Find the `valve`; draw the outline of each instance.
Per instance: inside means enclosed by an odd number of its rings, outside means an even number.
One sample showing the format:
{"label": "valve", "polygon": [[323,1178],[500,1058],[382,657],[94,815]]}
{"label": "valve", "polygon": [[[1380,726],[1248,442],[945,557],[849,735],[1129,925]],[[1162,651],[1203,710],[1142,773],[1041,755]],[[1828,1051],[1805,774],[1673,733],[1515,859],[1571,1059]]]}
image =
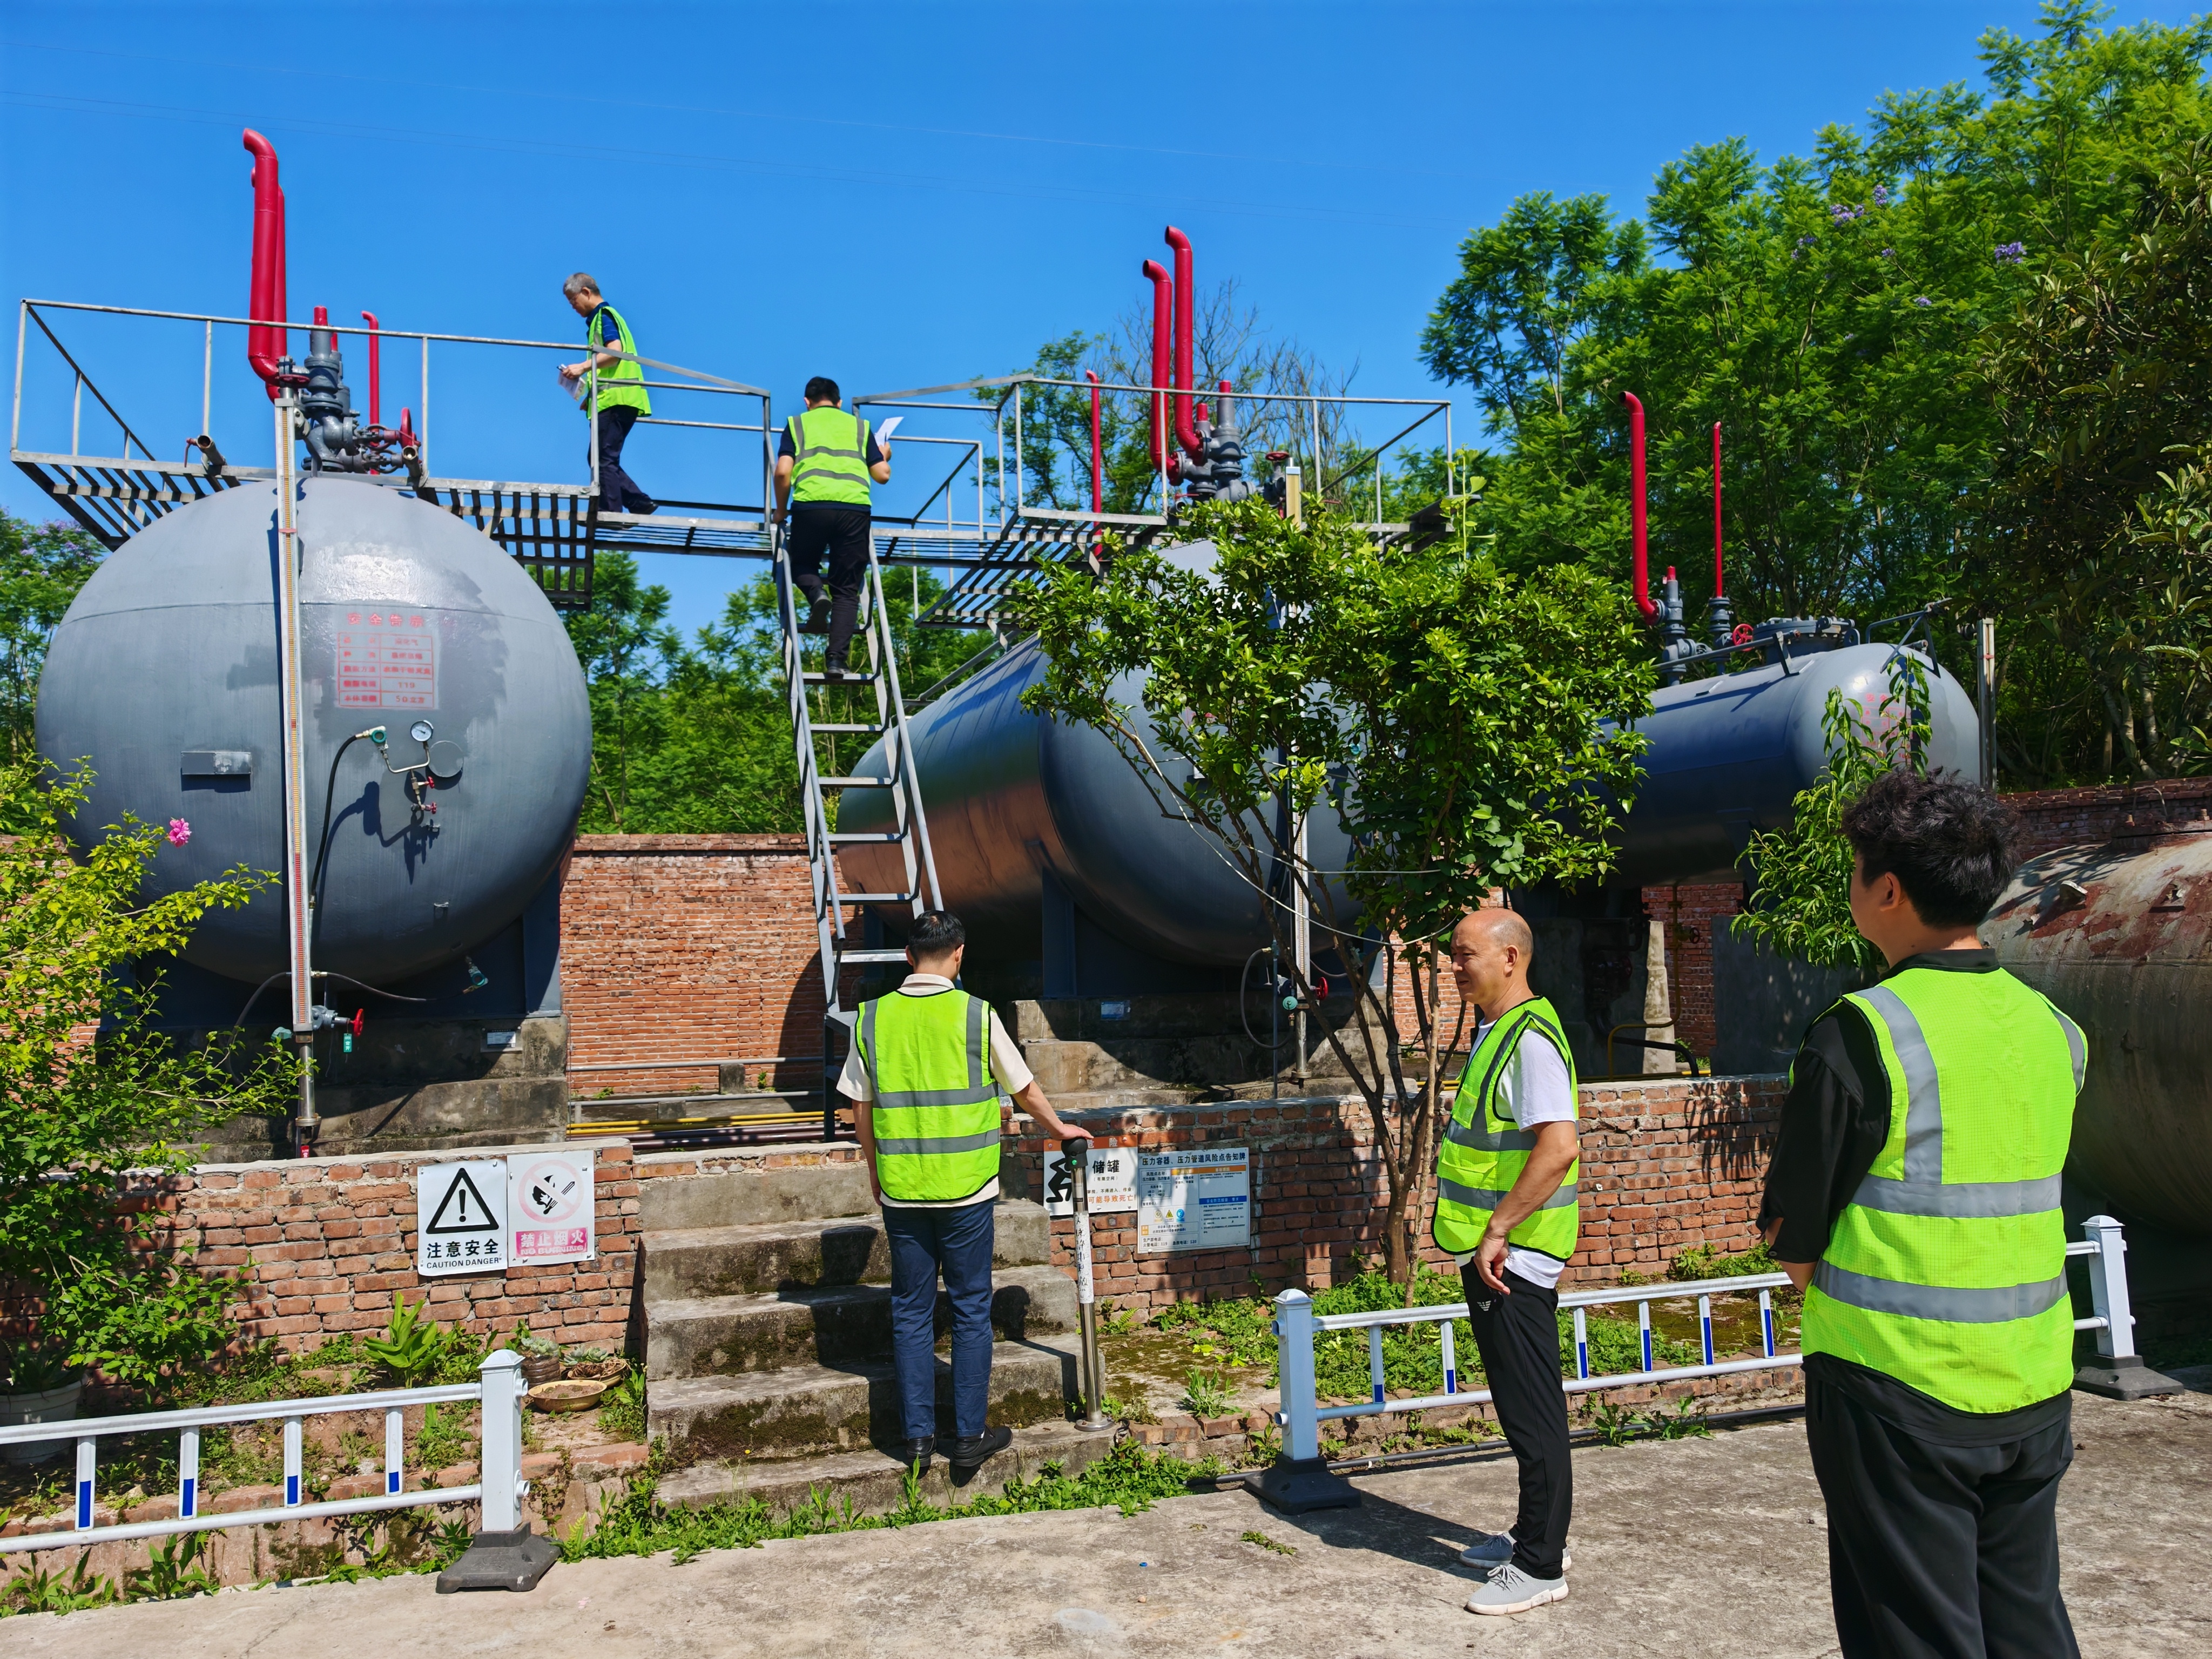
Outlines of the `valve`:
{"label": "valve", "polygon": [[462,994],[469,994],[489,987],[490,981],[474,963],[472,957],[465,957],[465,964],[469,983],[463,988]]}

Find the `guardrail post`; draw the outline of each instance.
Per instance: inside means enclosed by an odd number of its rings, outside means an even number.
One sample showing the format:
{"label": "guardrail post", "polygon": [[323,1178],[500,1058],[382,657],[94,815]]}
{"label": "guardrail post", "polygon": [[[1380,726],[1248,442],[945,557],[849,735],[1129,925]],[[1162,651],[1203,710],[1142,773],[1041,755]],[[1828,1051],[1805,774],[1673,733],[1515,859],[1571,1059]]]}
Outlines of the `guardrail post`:
{"label": "guardrail post", "polygon": [[1073,1202],[1082,1372],[1081,1387],[1085,1409],[1078,1426],[1089,1431],[1103,1430],[1110,1425],[1104,1407],[1104,1372],[1097,1320],[1094,1267],[1087,1181],[1091,1139],[1078,1138],[1064,1143],[1063,1158],[1073,1179]]}
{"label": "guardrail post", "polygon": [[1277,1419],[1283,1430],[1283,1443],[1275,1462],[1264,1472],[1255,1490],[1263,1500],[1289,1514],[1319,1509],[1358,1506],[1360,1495],[1346,1480],[1332,1472],[1320,1455],[1313,1347],[1314,1326],[1311,1300],[1303,1291],[1291,1289],[1275,1298],[1281,1407]]}
{"label": "guardrail post", "polygon": [[520,1501],[528,1490],[520,1477],[522,1387],[520,1355],[502,1348],[486,1357],[480,1367],[482,1415],[481,1528],[461,1558],[439,1574],[436,1589],[441,1594],[466,1589],[531,1590],[558,1559],[558,1548],[548,1539],[533,1536],[529,1524],[520,1519]]}
{"label": "guardrail post", "polygon": [[2083,1224],[2084,1236],[2099,1248],[2087,1261],[2094,1313],[2107,1322],[2095,1333],[2100,1361],[2078,1368],[2074,1388],[2104,1397],[2127,1400],[2182,1392],[2180,1383],[2148,1368],[2136,1352],[2134,1323],[2125,1267],[2125,1243],[2122,1224],[2109,1215],[2090,1216]]}

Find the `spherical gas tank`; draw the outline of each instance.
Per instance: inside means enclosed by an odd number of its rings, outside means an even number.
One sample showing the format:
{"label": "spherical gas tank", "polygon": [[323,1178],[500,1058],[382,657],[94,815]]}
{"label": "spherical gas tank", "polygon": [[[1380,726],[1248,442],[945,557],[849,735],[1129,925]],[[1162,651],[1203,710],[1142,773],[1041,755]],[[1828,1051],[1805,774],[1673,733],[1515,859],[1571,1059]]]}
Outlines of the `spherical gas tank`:
{"label": "spherical gas tank", "polygon": [[[380,986],[459,957],[517,917],[567,849],[587,783],[592,727],[583,675],[562,624],[538,586],[495,543],[450,514],[363,479],[307,477],[299,496],[307,834],[316,845],[330,794],[326,857],[315,925],[313,965]],[[189,842],[161,847],[149,872],[150,897],[239,866],[281,872],[284,840],[273,485],[240,486],[164,516],[107,557],[67,611],[49,648],[36,713],[40,753],[65,766],[88,757],[96,774],[90,802],[72,833],[87,844],[124,814],[190,824]],[[238,910],[210,910],[196,927],[185,957],[197,966],[255,984],[287,967],[283,894],[272,887]],[[386,755],[364,739],[337,753],[348,735],[380,725],[389,732]],[[428,763],[427,789],[400,769]]]}
{"label": "spherical gas tank", "polygon": [[[1793,822],[1795,795],[1813,782],[1826,763],[1824,720],[1830,690],[1839,690],[1869,723],[1880,719],[1897,647],[1863,644],[1796,655],[1785,662],[1661,688],[1654,693],[1652,710],[1633,727],[1650,740],[1641,762],[1645,775],[1622,830],[1620,860],[1608,884],[1638,886],[1691,880],[1740,878],[1735,864],[1753,830],[1774,831]],[[1929,767],[1974,778],[1978,768],[1978,718],[1972,701],[1955,678],[1921,659],[1929,692]]]}
{"label": "spherical gas tank", "polygon": [[2212,1073],[2212,819],[2130,825],[2107,842],[2060,848],[2024,866],[1979,930],[2004,967],[2041,992],[2083,1028],[2088,1051],[2086,1080],[2075,1117],[2069,1171],[2129,1213],[2196,1235],[2212,1235],[2212,1112],[2205,1081]]}
{"label": "spherical gas tank", "polygon": [[[1046,672],[1042,651],[1031,641],[909,716],[931,841],[944,901],[984,948],[1017,957],[1035,957],[1042,932],[1043,875],[1048,870],[1086,914],[1127,943],[1167,960],[1236,967],[1267,942],[1267,896],[1248,884],[1216,839],[1167,811],[1107,738],[1092,727],[1043,719],[1021,708],[1020,696]],[[840,852],[846,880],[859,890],[904,891],[906,877],[897,847],[855,845]],[[840,831],[882,832],[894,828],[891,792],[881,789],[845,791],[837,819]],[[1349,845],[1336,813],[1322,806],[1309,823],[1310,855],[1321,869],[1344,869]],[[1200,542],[1167,551],[1193,568],[1211,565],[1212,547]],[[855,775],[885,775],[888,765],[880,743],[851,769]],[[1116,682],[1112,696],[1141,713],[1141,684],[1134,674]],[[1338,925],[1352,926],[1358,909],[1336,889]]]}

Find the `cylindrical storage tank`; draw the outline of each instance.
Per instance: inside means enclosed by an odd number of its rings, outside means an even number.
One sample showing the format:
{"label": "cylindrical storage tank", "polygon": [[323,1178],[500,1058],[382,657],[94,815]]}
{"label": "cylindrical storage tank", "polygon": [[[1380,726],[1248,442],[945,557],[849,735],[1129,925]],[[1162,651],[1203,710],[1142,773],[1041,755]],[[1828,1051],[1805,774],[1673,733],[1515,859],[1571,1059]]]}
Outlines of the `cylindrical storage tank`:
{"label": "cylindrical storage tank", "polygon": [[[1264,896],[1246,881],[1218,841],[1164,808],[1109,740],[1095,728],[1042,719],[1023,709],[1019,698],[1046,671],[1035,641],[1020,646],[969,681],[909,715],[929,830],[944,900],[981,946],[1020,959],[1037,955],[1042,921],[1042,874],[1049,869],[1087,915],[1128,944],[1170,961],[1237,966],[1268,940]],[[839,857],[848,885],[872,891],[903,891],[906,880],[899,849],[880,844],[845,847]],[[846,790],[837,818],[840,831],[882,832],[895,827],[889,790]],[[1350,850],[1340,818],[1324,805],[1309,823],[1309,854],[1322,869],[1343,870]],[[1195,568],[1211,565],[1212,544],[1197,543],[1167,550],[1167,556]],[[1115,698],[1142,714],[1140,681],[1127,675],[1113,688]],[[881,743],[851,769],[859,776],[886,774]],[[1338,925],[1352,926],[1358,912],[1336,888]],[[1330,943],[1317,926],[1316,950]]]}
{"label": "cylindrical storage tank", "polygon": [[[1735,866],[1753,830],[1774,831],[1792,823],[1795,795],[1813,782],[1826,765],[1827,745],[1824,720],[1830,690],[1838,689],[1869,723],[1881,719],[1896,647],[1865,644],[1795,655],[1785,662],[1661,688],[1654,694],[1652,712],[1635,724],[1650,743],[1640,762],[1645,775],[1625,823],[1620,858],[1608,884],[1636,886],[1741,875]],[[1978,769],[1978,717],[1972,699],[1955,678],[1923,659],[1929,694],[1929,767],[1974,779]]]}
{"label": "cylindrical storage tank", "polygon": [[[302,483],[299,509],[308,835],[319,836],[335,756],[348,734],[385,725],[392,768],[426,758],[410,726],[431,725],[441,770],[422,813],[370,742],[352,744],[337,769],[314,941],[313,965],[380,986],[456,958],[516,919],[568,848],[588,780],[591,730],[586,687],[574,649],[544,593],[496,544],[451,514],[367,480],[313,476]],[[189,843],[161,847],[149,873],[149,896],[173,891],[237,866],[282,872],[283,827],[274,486],[252,483],[167,514],[106,558],[69,609],[49,648],[36,711],[40,751],[65,767],[87,757],[97,775],[76,837],[86,843],[128,811],[148,821],[187,820]],[[255,983],[287,968],[284,894],[272,887],[238,910],[210,910],[194,928],[186,959],[213,972]]]}
{"label": "cylindrical storage tank", "polygon": [[2212,1071],[2212,819],[2130,826],[2105,843],[2063,848],[2026,864],[1984,921],[1980,933],[2005,967],[2041,992],[2082,1027],[2089,1052],[2086,1081],[2075,1115],[2068,1171],[2128,1213],[2191,1234],[2212,1234],[2212,1105],[2208,1105],[2207,1079]]}

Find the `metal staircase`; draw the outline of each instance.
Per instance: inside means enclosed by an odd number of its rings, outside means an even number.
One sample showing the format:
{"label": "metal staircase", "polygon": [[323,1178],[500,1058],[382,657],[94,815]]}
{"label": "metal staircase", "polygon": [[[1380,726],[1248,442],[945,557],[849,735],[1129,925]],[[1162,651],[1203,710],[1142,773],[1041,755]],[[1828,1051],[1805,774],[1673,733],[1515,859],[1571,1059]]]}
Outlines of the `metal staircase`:
{"label": "metal staircase", "polygon": [[[860,908],[904,905],[914,917],[943,905],[898,675],[896,647],[872,532],[854,644],[865,647],[865,659],[836,678],[805,668],[805,641],[785,536],[778,526],[772,550],[787,703],[793,726],[825,997],[822,1115],[824,1139],[836,1139],[837,1082],[854,1012],[842,1003],[848,969],[905,962],[903,950],[868,945]],[[836,854],[839,847],[862,842],[896,844],[900,849],[903,891],[848,892],[842,889]],[[837,793],[848,788],[888,788],[893,803],[894,828],[884,832],[841,833],[835,829]],[[882,773],[853,775],[824,769],[818,740],[843,737],[881,742]],[[873,694],[857,700],[872,707],[872,720],[817,720],[812,699],[831,684]]]}

